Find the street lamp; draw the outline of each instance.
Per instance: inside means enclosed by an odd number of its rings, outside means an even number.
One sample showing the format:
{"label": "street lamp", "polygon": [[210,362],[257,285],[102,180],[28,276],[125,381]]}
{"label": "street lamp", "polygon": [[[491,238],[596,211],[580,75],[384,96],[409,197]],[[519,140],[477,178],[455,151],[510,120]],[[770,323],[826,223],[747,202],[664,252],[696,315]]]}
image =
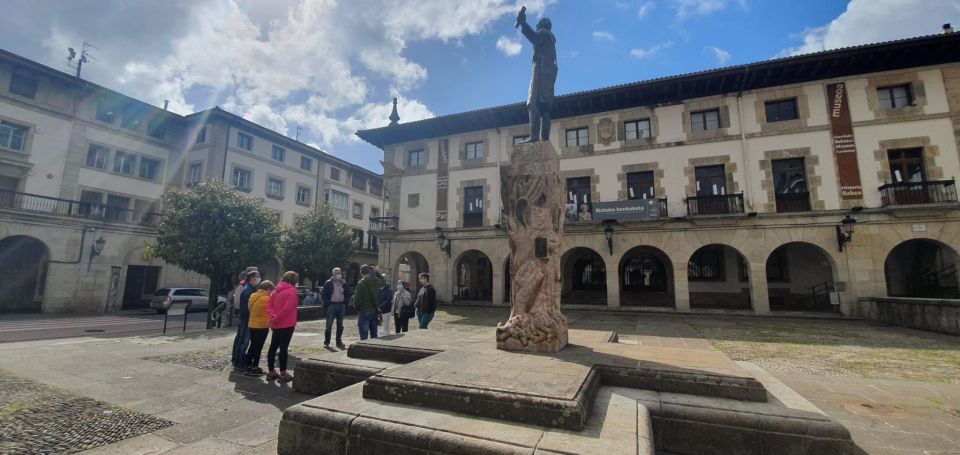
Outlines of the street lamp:
{"label": "street lamp", "polygon": [[609,254],[612,255],[613,253],[613,233],[614,231],[613,226],[614,220],[605,220],[604,223],[606,226],[604,230],[605,236],[608,246],[609,250]]}
{"label": "street lamp", "polygon": [[451,255],[451,241],[445,235],[441,227],[436,227],[436,231],[438,232],[438,243],[441,251],[446,253],[448,259]]}
{"label": "street lamp", "polygon": [[841,224],[835,227],[837,236],[838,246],[838,250],[842,253],[844,250],[844,245],[851,242],[854,231],[854,226],[857,221],[856,219],[850,216],[850,214],[846,214],[844,218],[841,220]]}
{"label": "street lamp", "polygon": [[91,257],[100,255],[105,247],[106,241],[101,235],[94,243],[91,247]]}

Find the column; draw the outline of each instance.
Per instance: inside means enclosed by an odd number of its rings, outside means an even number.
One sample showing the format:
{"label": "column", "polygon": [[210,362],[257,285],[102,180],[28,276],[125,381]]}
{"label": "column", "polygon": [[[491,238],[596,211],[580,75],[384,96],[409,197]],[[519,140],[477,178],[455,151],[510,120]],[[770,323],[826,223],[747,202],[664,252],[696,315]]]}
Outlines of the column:
{"label": "column", "polygon": [[607,304],[608,309],[616,309],[620,308],[620,292],[618,268],[615,263],[611,268],[610,262],[613,260],[613,256],[607,256],[609,257],[604,261],[607,262],[606,269]]}
{"label": "column", "polygon": [[683,262],[681,266],[674,266],[674,290],[675,308],[677,312],[690,313],[690,300],[688,276],[687,262]]}
{"label": "column", "polygon": [[770,313],[769,303],[767,277],[766,276],[766,264],[765,263],[751,263],[750,268],[750,288],[751,304],[755,314]]}

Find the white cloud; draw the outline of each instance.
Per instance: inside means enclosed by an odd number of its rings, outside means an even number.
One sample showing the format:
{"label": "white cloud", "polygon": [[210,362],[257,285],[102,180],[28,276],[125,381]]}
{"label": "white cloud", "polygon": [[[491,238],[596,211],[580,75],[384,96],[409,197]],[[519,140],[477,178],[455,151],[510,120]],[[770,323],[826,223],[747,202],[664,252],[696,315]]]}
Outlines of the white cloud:
{"label": "white cloud", "polygon": [[507,56],[514,56],[518,55],[522,51],[522,47],[519,41],[511,39],[505,36],[500,36],[497,41],[496,44],[497,49]]}
{"label": "white cloud", "polygon": [[614,41],[616,40],[615,36],[608,32],[604,31],[594,31],[592,35],[594,40],[599,41]]}
{"label": "white cloud", "polygon": [[709,46],[704,49],[710,51],[713,53],[719,64],[724,64],[731,58],[731,54],[727,51],[715,46]]}
{"label": "white cloud", "polygon": [[656,7],[656,3],[653,1],[648,1],[641,4],[637,12],[638,19],[642,20]]}
{"label": "white cloud", "polygon": [[851,0],[843,13],[827,25],[807,28],[800,35],[803,44],[785,49],[781,52],[781,56],[809,53],[855,45],[926,35],[937,33],[942,23],[960,21],[960,0],[931,1],[927,0]]}
{"label": "white cloud", "polygon": [[659,43],[647,49],[637,48],[630,50],[630,55],[634,57],[639,59],[643,59],[651,57],[656,54],[660,51],[670,47],[674,44],[671,40],[663,43]]}
{"label": "white cloud", "polygon": [[[684,19],[691,16],[705,16],[724,9],[732,1],[728,0],[673,0],[674,9],[677,11],[676,15],[678,19]],[[748,8],[746,0],[735,0],[740,8],[745,10]]]}
{"label": "white cloud", "polygon": [[615,4],[618,8],[623,9],[627,9],[630,7],[629,3],[621,1],[617,1]]}

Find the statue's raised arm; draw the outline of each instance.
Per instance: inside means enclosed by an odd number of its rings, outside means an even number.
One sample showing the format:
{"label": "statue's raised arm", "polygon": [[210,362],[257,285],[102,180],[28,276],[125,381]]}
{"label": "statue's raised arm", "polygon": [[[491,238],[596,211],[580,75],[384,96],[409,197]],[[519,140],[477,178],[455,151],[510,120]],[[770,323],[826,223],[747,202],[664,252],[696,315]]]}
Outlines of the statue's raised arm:
{"label": "statue's raised arm", "polygon": [[538,21],[535,31],[526,21],[526,7],[522,7],[517,17],[516,25],[533,46],[532,73],[528,99],[528,106],[531,132],[529,142],[548,141],[551,127],[551,114],[554,98],[554,87],[558,70],[556,59],[556,39],[552,32],[552,24],[549,18],[542,18]]}

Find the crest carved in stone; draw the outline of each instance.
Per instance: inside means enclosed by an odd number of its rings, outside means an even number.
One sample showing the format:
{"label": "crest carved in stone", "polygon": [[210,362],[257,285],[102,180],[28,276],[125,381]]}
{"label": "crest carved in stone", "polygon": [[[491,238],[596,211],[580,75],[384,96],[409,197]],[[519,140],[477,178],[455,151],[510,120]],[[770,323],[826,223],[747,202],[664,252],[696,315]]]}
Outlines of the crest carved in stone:
{"label": "crest carved in stone", "polygon": [[616,131],[615,124],[611,118],[602,118],[597,125],[598,141],[603,144],[607,145],[616,139]]}

